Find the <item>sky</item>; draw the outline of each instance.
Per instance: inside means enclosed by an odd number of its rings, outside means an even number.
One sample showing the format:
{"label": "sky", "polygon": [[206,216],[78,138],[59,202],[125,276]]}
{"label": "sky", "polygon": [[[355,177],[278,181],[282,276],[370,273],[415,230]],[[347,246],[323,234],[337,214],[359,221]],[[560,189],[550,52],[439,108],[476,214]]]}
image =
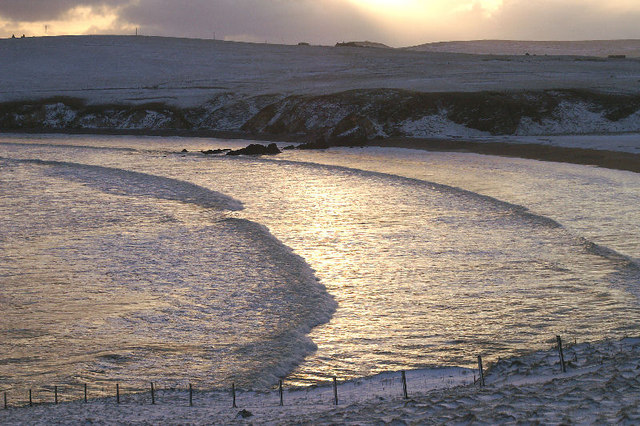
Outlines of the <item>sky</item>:
{"label": "sky", "polygon": [[380,42],[396,47],[409,46],[438,41],[491,39],[530,40],[579,40],[640,38],[640,0],[0,0],[0,37],[78,34],[134,34],[162,36],[204,38],[244,41],[294,44],[300,42],[329,45],[343,41],[366,40]]}

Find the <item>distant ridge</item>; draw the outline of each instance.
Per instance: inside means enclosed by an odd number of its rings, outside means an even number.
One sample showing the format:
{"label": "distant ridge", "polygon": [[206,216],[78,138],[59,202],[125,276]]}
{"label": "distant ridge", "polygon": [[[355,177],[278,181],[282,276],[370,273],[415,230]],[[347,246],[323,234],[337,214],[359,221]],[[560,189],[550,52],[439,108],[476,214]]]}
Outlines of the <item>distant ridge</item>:
{"label": "distant ridge", "polygon": [[377,42],[365,41],[351,41],[347,42],[340,42],[336,43],[335,47],[355,47],[376,48],[383,48],[390,49],[390,47],[382,43]]}
{"label": "distant ridge", "polygon": [[606,57],[613,56],[640,57],[640,40],[635,39],[627,40],[597,40],[575,41],[529,41],[507,40],[483,40],[440,42],[428,43],[406,48],[408,50],[426,52],[441,52],[474,54],[497,55],[549,55],[587,56]]}

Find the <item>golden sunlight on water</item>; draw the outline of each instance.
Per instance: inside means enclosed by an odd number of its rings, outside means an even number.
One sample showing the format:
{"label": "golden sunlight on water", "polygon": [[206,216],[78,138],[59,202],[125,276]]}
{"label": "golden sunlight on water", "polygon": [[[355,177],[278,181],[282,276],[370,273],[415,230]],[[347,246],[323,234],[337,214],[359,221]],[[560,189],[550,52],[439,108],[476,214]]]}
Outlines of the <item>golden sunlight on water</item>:
{"label": "golden sunlight on water", "polygon": [[[586,167],[554,165],[554,174],[541,175],[539,163],[513,160],[479,163],[464,155],[400,155],[362,149],[349,156],[329,152],[283,154],[278,159],[232,158],[176,154],[185,146],[192,150],[203,142],[131,140],[137,151],[56,146],[2,145],[2,229],[3,285],[12,287],[0,301],[12,321],[1,325],[13,340],[3,343],[0,376],[16,387],[42,380],[72,383],[88,380],[102,384],[124,379],[142,385],[151,377],[175,384],[189,380],[211,388],[231,380],[251,386],[268,386],[284,375],[291,384],[316,383],[334,375],[349,378],[390,370],[443,365],[472,366],[478,353],[495,358],[547,346],[557,333],[581,341],[631,334],[638,326],[637,266],[586,241],[579,229],[632,229],[627,213],[637,206],[639,179]],[[608,212],[583,214],[580,220],[569,214],[584,202],[575,190],[577,181],[587,181],[591,199],[601,199]],[[244,203],[244,211],[230,212],[210,208],[196,197],[216,196],[205,189],[220,192]],[[17,158],[39,158],[73,163],[20,163]],[[610,182],[623,181],[616,190],[631,197],[618,197]],[[306,261],[327,291],[316,285]],[[608,240],[630,240],[607,231]],[[273,237],[293,249],[294,256]]]}
{"label": "golden sunlight on water", "polygon": [[[415,180],[349,170],[283,162],[278,164],[241,160],[234,166],[253,183],[250,194],[233,191],[211,163],[205,166],[212,179],[202,185],[215,185],[247,201],[247,210],[242,215],[268,225],[273,233],[308,261],[339,304],[331,322],[314,329],[310,336],[320,349],[294,373],[293,381],[319,380],[335,374],[348,377],[393,369],[444,364],[471,365],[478,351],[507,355],[534,345],[543,345],[558,332],[581,339],[628,333],[637,315],[634,296],[609,285],[623,266],[590,252],[583,241],[550,221],[530,215],[520,209],[468,193]],[[599,322],[592,322],[593,312],[598,312]]]}

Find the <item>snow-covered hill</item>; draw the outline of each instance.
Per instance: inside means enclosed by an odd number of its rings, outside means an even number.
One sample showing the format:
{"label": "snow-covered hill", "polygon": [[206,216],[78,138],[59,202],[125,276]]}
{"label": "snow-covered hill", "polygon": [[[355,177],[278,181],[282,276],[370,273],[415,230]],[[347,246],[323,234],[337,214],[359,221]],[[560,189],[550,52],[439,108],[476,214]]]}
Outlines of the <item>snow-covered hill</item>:
{"label": "snow-covered hill", "polygon": [[408,50],[424,52],[438,52],[461,53],[485,55],[552,55],[585,56],[605,57],[622,55],[635,58],[640,57],[640,40],[602,40],[580,41],[527,41],[493,40],[458,41],[428,43],[408,48]]}
{"label": "snow-covered hill", "polygon": [[[274,135],[298,135],[336,139],[367,139],[390,136],[427,137],[608,133],[640,131],[640,59],[557,56],[502,56],[420,52],[397,49],[371,49],[355,47],[290,46],[151,37],[102,36],[0,39],[0,131],[57,129],[222,130]],[[592,50],[601,49],[597,41]]]}

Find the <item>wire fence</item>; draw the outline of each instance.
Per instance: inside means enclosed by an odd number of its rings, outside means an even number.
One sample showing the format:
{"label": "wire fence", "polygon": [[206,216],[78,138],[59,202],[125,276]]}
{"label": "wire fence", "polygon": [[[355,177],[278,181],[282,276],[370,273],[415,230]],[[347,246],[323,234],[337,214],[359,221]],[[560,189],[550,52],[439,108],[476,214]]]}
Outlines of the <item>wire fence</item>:
{"label": "wire fence", "polygon": [[[430,370],[431,374],[423,374],[418,370],[392,372],[382,373],[372,377],[342,381],[334,376],[330,382],[306,387],[287,387],[285,382],[281,380],[275,388],[262,391],[237,389],[234,383],[229,389],[219,390],[198,389],[192,384],[188,382],[178,385],[159,382],[149,382],[147,389],[129,386],[125,383],[115,383],[108,389],[103,386],[93,386],[89,384],[73,385],[53,385],[21,390],[14,389],[2,391],[4,409],[50,405],[72,402],[81,402],[88,403],[94,400],[99,400],[105,403],[129,405],[163,405],[202,406],[223,408],[254,407],[271,407],[288,405],[303,406],[341,405],[358,401],[379,398],[410,398],[411,394],[462,385],[485,386],[484,375],[486,370],[481,356],[477,355],[478,369],[470,369],[454,367]],[[566,372],[566,362],[561,337],[556,335],[557,342],[555,346],[557,353],[553,367],[559,372]]]}
{"label": "wire fence", "polygon": [[[409,397],[409,389],[428,390],[431,384],[407,381],[407,374],[402,371],[377,383],[359,383],[355,381],[339,382],[336,377],[336,383],[306,388],[292,387],[288,389],[283,381],[282,387],[266,391],[252,391],[233,388],[226,390],[210,390],[198,389],[191,384],[181,387],[165,387],[155,382],[149,382],[149,390],[143,391],[138,388],[130,388],[117,382],[113,387],[111,396],[92,398],[92,387],[86,384],[86,400],[85,397],[85,386],[58,386],[30,389],[26,392],[3,392],[5,409],[23,407],[60,404],[70,402],[92,402],[95,398],[117,404],[137,405],[141,404],[162,405],[166,404],[190,406],[246,407],[250,406],[317,405],[340,405],[362,399],[370,399],[378,397]],[[444,387],[459,385],[460,380],[443,381]],[[467,377],[466,384],[472,384],[474,379]],[[353,396],[356,388],[357,398]]]}

